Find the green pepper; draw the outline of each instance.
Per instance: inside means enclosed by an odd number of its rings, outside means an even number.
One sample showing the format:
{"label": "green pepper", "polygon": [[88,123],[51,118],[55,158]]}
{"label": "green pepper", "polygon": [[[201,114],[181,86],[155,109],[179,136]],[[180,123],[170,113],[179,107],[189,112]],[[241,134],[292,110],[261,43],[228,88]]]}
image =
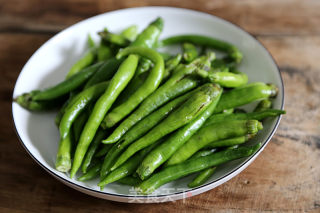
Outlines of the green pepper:
{"label": "green pepper", "polygon": [[184,103],[177,109],[169,115],[169,116],[156,126],[143,137],[138,140],[129,146],[122,154],[118,159],[111,169],[111,171],[115,169],[119,166],[135,153],[140,150],[152,144],[156,141],[168,134],[187,124],[204,111],[212,101],[212,97],[215,92],[214,88],[212,84],[207,84],[201,87],[203,88],[192,96]]}
{"label": "green pepper", "polygon": [[120,93],[126,86],[133,76],[138,63],[138,56],[134,55],[130,55],[120,66],[118,70],[110,82],[109,85],[103,95],[98,99],[88,120],[84,127],[81,135],[76,149],[73,163],[70,175],[71,179],[75,175],[81,165],[86,152],[95,135],[98,128],[105,115],[108,111]]}
{"label": "green pepper", "polygon": [[109,128],[113,126],[121,120],[131,112],[147,97],[153,92],[157,89],[161,82],[164,71],[164,63],[163,59],[157,52],[153,50],[148,48],[136,47],[129,47],[118,53],[117,57],[120,58],[126,55],[131,54],[137,54],[147,58],[154,62],[154,66],[151,71],[144,83],[128,98],[128,100],[115,108],[109,113],[107,115],[102,126]]}
{"label": "green pepper", "polygon": [[203,113],[199,115],[189,123],[174,133],[170,135],[168,139],[155,149],[150,152],[142,162],[137,171],[138,174],[142,180],[151,175],[154,171],[156,169],[163,163],[168,159],[189,139],[198,131],[205,122],[212,114],[220,98],[222,92],[222,88],[218,85],[213,85],[213,91],[211,97],[211,102],[203,112]]}
{"label": "green pepper", "polygon": [[[193,94],[197,91],[197,89],[173,100],[162,107],[156,111],[155,111],[143,119],[135,125],[116,143],[114,145],[105,157],[105,159],[101,171],[102,176],[106,174],[110,169],[115,160],[121,153],[121,152],[137,139],[142,136],[146,133],[161,121],[168,116],[168,114],[177,108]],[[198,85],[197,81],[191,79],[185,78],[173,87],[171,91],[185,89],[185,90],[196,87]]]}
{"label": "green pepper", "polygon": [[256,152],[260,148],[261,144],[250,147],[238,147],[240,148],[226,150],[211,154],[207,156],[201,157],[194,159],[175,165],[165,168],[154,174],[151,177],[139,184],[136,188],[137,191],[143,194],[149,194],[162,185],[169,182],[202,170],[210,167],[217,166],[229,161],[249,156]]}
{"label": "green pepper", "polygon": [[212,168],[208,168],[201,171],[200,172],[193,180],[193,181],[188,184],[188,187],[192,188],[197,187],[205,183],[214,173],[217,167],[210,167]]}
{"label": "green pepper", "polygon": [[218,141],[224,139],[241,136],[249,134],[254,134],[258,132],[258,131],[262,129],[262,124],[255,120],[233,120],[231,121],[225,121],[213,124],[209,126],[204,126],[195,134],[181,147],[171,157],[166,163],[166,166],[177,164],[186,160],[199,150],[203,148],[214,141]]}
{"label": "green pepper", "polygon": [[222,51],[227,53],[236,63],[240,63],[242,59],[243,55],[242,54],[238,49],[238,48],[231,44],[221,40],[215,39],[211,37],[200,35],[195,35],[189,34],[191,35],[179,35],[170,37],[163,40],[157,45],[160,46],[165,46],[179,43],[183,43],[187,42],[192,43],[198,45],[204,46]]}
{"label": "green pepper", "polygon": [[73,122],[86,107],[91,103],[97,99],[104,93],[106,89],[109,85],[109,82],[103,82],[89,88],[85,90],[84,90],[75,97],[67,107],[59,125],[60,135],[62,139],[65,138],[69,131]]}
{"label": "green pepper", "polygon": [[[173,75],[161,86],[153,93],[141,103],[139,107],[127,118],[118,126],[108,138],[103,141],[103,143],[114,143],[118,141],[130,128],[146,116],[152,112],[165,103],[181,94],[189,90],[187,89],[173,89],[173,86],[183,79],[195,72],[196,68],[206,69],[206,67],[210,66],[211,61],[214,59],[214,55],[208,54],[207,56],[201,57],[195,60],[190,64],[186,66],[182,66],[175,68],[177,69]],[[107,126],[106,124],[103,125]]]}

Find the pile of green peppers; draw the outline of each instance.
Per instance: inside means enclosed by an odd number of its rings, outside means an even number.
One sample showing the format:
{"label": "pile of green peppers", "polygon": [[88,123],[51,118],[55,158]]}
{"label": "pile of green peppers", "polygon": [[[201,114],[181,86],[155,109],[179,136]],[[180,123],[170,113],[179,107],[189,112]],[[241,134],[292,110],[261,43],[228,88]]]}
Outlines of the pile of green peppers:
{"label": "pile of green peppers", "polygon": [[[224,41],[201,35],[178,35],[158,41],[164,25],[162,18],[156,18],[140,34],[136,25],[128,27],[118,34],[103,29],[99,34],[101,43],[97,44],[89,36],[88,40],[89,48],[82,58],[75,63],[66,75],[66,79],[55,86],[42,90],[35,90],[16,97],[14,101],[28,110],[35,111],[58,110],[55,122],[59,128],[60,140],[55,166],[58,171],[69,173],[72,179],[80,169],[82,174],[77,176],[79,181],[85,181],[100,177],[98,185],[103,189],[107,184],[115,182],[132,185],[142,194],[150,194],[163,184],[197,172],[193,181],[188,184],[189,187],[197,187],[207,182],[221,164],[237,159],[247,157],[255,153],[261,145],[249,146],[244,144],[256,135],[263,128],[262,120],[284,114],[282,110],[272,109],[272,100],[277,94],[278,90],[275,85],[258,82],[248,84],[248,78],[246,74],[237,70],[237,65],[241,62],[243,55],[237,47]],[[175,55],[157,50],[170,45],[176,45],[181,48],[181,52]],[[246,112],[239,107],[253,102],[259,102],[253,112]],[[215,51],[222,53],[220,58],[216,57]]]}

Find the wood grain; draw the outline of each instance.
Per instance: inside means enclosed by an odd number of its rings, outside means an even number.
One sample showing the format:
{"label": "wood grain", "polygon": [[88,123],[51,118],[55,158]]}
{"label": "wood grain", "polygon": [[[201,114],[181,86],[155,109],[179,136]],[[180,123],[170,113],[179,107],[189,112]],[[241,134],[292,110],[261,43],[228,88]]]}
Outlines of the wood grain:
{"label": "wood grain", "polygon": [[[46,1],[34,0],[22,1],[14,0],[8,1],[0,0],[0,63],[1,67],[0,90],[0,140],[0,212],[104,212],[108,211],[131,212],[170,212],[203,211],[226,212],[320,212],[320,206],[320,84],[320,27],[320,8],[319,1],[306,1],[286,0],[282,1],[270,0],[185,1],[155,1],[151,0],[127,1],[102,0],[93,2],[86,0]],[[36,49],[57,32],[80,20],[102,12],[128,7],[142,6],[144,5],[168,5],[195,9],[217,15],[238,24],[256,36],[272,54],[279,66],[284,80],[287,114],[283,118],[277,132],[261,155],[242,173],[228,182],[203,194],[179,201],[160,204],[125,204],[103,200],[88,196],[63,185],[48,174],[31,159],[20,144],[14,130],[11,117],[11,97],[15,81],[24,64]]]}
{"label": "wood grain", "polygon": [[320,15],[319,11],[320,5],[320,1],[316,0],[307,0],[303,1],[299,0],[243,0],[239,1],[235,0],[213,0],[209,1],[205,0],[190,1],[172,0],[137,0],[133,1],[121,0],[99,0],[95,1],[85,0],[29,0],[25,1],[19,0],[0,0],[0,31],[15,31],[24,30],[28,32],[51,32],[55,33],[83,19],[90,17],[94,15],[113,10],[131,7],[150,6],[171,6],[192,9],[202,11],[216,15],[241,26],[246,30],[253,34],[276,35],[320,35],[320,28],[318,27],[320,20]]}

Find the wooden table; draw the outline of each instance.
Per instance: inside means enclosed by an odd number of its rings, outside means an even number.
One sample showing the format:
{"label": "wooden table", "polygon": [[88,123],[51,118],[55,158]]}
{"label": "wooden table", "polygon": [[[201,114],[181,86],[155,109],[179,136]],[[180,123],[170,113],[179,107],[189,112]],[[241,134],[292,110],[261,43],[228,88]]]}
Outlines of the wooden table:
{"label": "wooden table", "polygon": [[[247,212],[261,212],[274,211],[278,212],[297,211],[303,212],[307,211],[320,212],[320,72],[320,1],[314,0],[300,1],[296,0],[218,0],[214,1],[144,0],[135,1],[123,0],[100,0],[93,2],[86,0],[9,0],[0,0],[0,65],[1,70],[0,85],[0,139],[0,212],[106,212],[111,210],[118,211],[152,211],[157,212],[180,211],[213,211],[230,212],[234,211]],[[21,69],[33,52],[51,37],[63,29],[79,21],[100,13],[122,8],[152,5],[161,5],[190,8],[219,16],[240,26],[249,32],[265,45],[279,65],[285,85],[287,115],[283,117],[277,132],[261,155],[242,173],[228,182],[210,191],[183,201],[146,205],[117,203],[88,196],[63,185],[48,174],[30,158],[19,142],[15,133],[11,117],[11,97],[15,82]]]}

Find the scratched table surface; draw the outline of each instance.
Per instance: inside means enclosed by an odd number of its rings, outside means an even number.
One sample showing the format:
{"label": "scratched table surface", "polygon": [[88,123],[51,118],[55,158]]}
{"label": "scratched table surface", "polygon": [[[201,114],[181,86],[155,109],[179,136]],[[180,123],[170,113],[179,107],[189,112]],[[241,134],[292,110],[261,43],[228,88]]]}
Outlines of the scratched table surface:
{"label": "scratched table surface", "polygon": [[[308,212],[320,212],[320,68],[320,0],[241,0],[219,0],[215,1],[201,0],[188,1],[176,0],[139,0],[135,1],[125,0],[101,0],[92,2],[88,0],[0,0],[0,113],[0,212],[87,212],[128,211],[132,212],[141,211],[152,212],[187,211],[246,212],[285,212],[289,211]],[[55,34],[71,25],[94,15],[122,8],[152,5],[183,7],[201,11],[216,15],[240,26],[257,38],[271,53],[279,66],[285,85],[285,108],[287,112],[273,138],[261,155],[243,172],[228,182],[210,191],[184,200],[159,204],[124,204],[91,197],[69,188],[52,177],[33,161],[20,144],[14,130],[11,114],[11,98],[15,82],[23,66],[34,51]]]}

